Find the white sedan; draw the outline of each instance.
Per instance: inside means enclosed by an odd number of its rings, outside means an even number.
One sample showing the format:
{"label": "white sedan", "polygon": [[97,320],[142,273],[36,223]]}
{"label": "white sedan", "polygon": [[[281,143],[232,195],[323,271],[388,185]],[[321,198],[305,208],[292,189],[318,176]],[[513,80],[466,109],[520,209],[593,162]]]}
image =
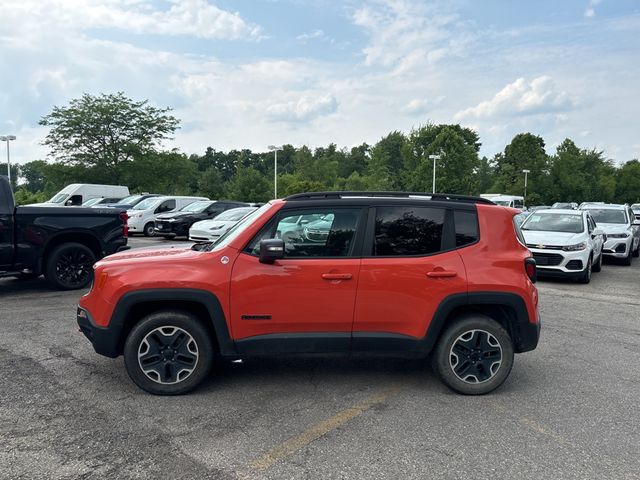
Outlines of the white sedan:
{"label": "white sedan", "polygon": [[241,207],[228,210],[220,214],[213,219],[200,221],[193,224],[189,230],[189,239],[198,242],[212,242],[217,240],[240,220],[257,209],[257,207]]}
{"label": "white sedan", "polygon": [[533,212],[523,223],[520,228],[525,239],[526,245],[532,252],[537,265],[537,270],[540,276],[550,276],[572,278],[584,283],[590,283],[592,271],[601,271],[604,239],[604,233],[595,223],[589,212],[577,210],[550,209]]}

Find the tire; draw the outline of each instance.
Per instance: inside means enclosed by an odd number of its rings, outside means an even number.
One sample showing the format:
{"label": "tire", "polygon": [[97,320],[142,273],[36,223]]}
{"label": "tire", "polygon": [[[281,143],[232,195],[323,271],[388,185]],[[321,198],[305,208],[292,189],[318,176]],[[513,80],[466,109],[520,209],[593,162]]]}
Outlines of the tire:
{"label": "tire", "polygon": [[591,280],[593,265],[592,257],[590,256],[588,260],[587,266],[585,268],[583,275],[578,278],[578,282],[584,284],[589,284]]}
{"label": "tire", "polygon": [[597,262],[593,264],[592,269],[593,272],[600,272],[602,268],[603,258],[602,252],[598,257],[598,261]]}
{"label": "tire", "polygon": [[153,222],[149,222],[144,226],[143,233],[145,237],[149,237],[154,236],[155,232],[154,231],[154,224]]}
{"label": "tire", "polygon": [[[489,393],[499,387],[508,377],[513,365],[514,357],[513,343],[507,331],[496,321],[486,316],[479,314],[461,316],[449,327],[442,334],[432,356],[432,367],[445,385],[457,393],[468,395],[480,395]],[[485,350],[479,352],[464,346],[471,342],[475,342],[480,339],[478,350]],[[470,351],[470,358],[459,360],[465,351]],[[488,353],[492,353],[491,358],[487,360]],[[459,369],[470,363],[463,371]],[[454,367],[458,367],[458,372],[454,371]],[[496,367],[496,361],[500,362]]]}
{"label": "tire", "polygon": [[47,256],[45,267],[45,276],[48,282],[57,289],[64,290],[71,290],[84,288],[89,285],[93,278],[93,264],[97,261],[94,253],[85,245],[78,243],[64,243],[54,248],[52,252]]}
{"label": "tire", "polygon": [[633,251],[633,257],[637,258],[640,257],[640,242],[639,240],[637,248]]}
{"label": "tire", "polygon": [[[157,395],[179,395],[187,393],[197,387],[206,377],[211,369],[214,358],[214,352],[210,336],[206,329],[196,317],[187,312],[168,310],[150,314],[137,323],[127,337],[124,346],[124,359],[126,369],[130,377],[137,386],[149,393]],[[146,360],[147,368],[143,369]],[[174,347],[179,340],[178,346]]]}
{"label": "tire", "polygon": [[622,259],[622,264],[626,266],[630,266],[632,263],[632,259],[633,255],[631,249],[631,247],[626,257]]}

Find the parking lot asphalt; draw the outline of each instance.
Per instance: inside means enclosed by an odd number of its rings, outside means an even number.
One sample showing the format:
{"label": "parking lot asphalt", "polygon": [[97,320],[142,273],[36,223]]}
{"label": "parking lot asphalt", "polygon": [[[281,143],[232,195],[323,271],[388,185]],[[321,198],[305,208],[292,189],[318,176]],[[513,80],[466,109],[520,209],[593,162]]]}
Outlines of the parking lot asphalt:
{"label": "parking lot asphalt", "polygon": [[[640,479],[640,260],[630,267],[607,263],[588,285],[554,281],[539,281],[543,327],[540,345],[535,351],[517,356],[511,376],[500,389],[484,397],[463,397],[450,392],[434,376],[424,361],[381,358],[305,358],[259,359],[218,365],[208,381],[193,393],[183,397],[155,397],[142,392],[128,379],[122,360],[98,356],[75,324],[75,307],[81,292],[52,291],[43,280],[0,279],[0,478],[67,478],[366,479],[486,478],[501,479]],[[183,242],[134,238],[131,246],[179,245]]]}

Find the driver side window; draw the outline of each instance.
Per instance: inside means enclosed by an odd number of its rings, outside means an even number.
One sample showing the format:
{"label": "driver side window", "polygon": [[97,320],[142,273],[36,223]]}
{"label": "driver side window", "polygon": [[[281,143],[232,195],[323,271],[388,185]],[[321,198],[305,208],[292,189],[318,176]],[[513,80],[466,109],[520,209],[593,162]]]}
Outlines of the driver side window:
{"label": "driver side window", "polygon": [[285,246],[285,258],[304,258],[345,257],[350,256],[361,211],[359,208],[326,208],[313,211],[298,212],[285,212],[279,215],[277,219],[269,223],[250,243],[245,251],[258,256],[261,240],[276,238],[283,239]]}
{"label": "driver side window", "polygon": [[176,208],[176,201],[174,200],[166,200],[163,202],[156,208],[155,213],[161,213],[170,211]]}

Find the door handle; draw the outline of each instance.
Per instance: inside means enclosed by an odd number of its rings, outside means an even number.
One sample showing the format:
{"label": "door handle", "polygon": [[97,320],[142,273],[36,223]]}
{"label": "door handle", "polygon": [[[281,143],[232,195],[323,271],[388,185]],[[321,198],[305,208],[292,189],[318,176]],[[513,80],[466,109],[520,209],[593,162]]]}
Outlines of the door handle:
{"label": "door handle", "polygon": [[457,276],[457,273],[454,271],[443,270],[439,269],[441,270],[436,270],[428,272],[426,275],[431,278],[448,278]]}
{"label": "door handle", "polygon": [[327,280],[348,280],[352,279],[352,274],[346,273],[325,273],[321,275],[322,279]]}

